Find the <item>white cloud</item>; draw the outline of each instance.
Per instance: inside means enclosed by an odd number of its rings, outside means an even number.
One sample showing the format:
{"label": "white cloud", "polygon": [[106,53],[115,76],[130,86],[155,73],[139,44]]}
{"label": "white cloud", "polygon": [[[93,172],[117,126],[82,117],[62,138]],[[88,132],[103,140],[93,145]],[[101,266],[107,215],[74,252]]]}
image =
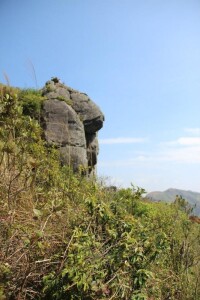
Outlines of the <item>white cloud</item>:
{"label": "white cloud", "polygon": [[185,132],[186,132],[193,135],[198,135],[196,136],[200,135],[200,128],[185,128]]}
{"label": "white cloud", "polygon": [[171,146],[199,146],[200,144],[200,137],[181,137],[177,139],[177,140],[165,142],[161,142],[163,143],[159,144],[166,147]]}
{"label": "white cloud", "polygon": [[154,152],[147,152],[145,155],[144,153],[141,155],[126,159],[118,159],[106,161],[105,160],[99,161],[98,165],[101,167],[106,168],[104,167],[111,168],[126,168],[128,169],[133,167],[134,166],[152,166],[155,168],[159,167],[164,163],[193,164],[200,164],[200,146],[196,147],[178,147],[162,149],[158,150]]}
{"label": "white cloud", "polygon": [[[184,134],[176,139],[163,143],[156,141],[146,144],[144,148],[142,144],[139,149],[128,151],[119,156],[115,155],[109,160],[100,160],[98,164],[100,170],[108,174],[109,172],[112,177],[119,177],[122,181],[122,185],[130,186],[130,182],[134,182],[139,186],[144,186],[147,190],[163,189],[163,190],[171,186],[183,188],[189,186],[190,189],[197,190],[199,189],[198,184],[200,160],[200,137],[198,133],[200,129],[196,128],[189,128],[184,130]],[[119,143],[120,138],[117,139],[108,139],[106,143],[112,144],[114,140],[114,144]],[[124,143],[126,139],[122,138],[122,139]],[[142,139],[143,143],[147,139]],[[158,188],[160,184],[163,188]]]}
{"label": "white cloud", "polygon": [[[173,141],[170,141],[162,143],[154,143],[151,148],[147,148],[137,152],[133,152],[131,156],[127,157],[126,156],[114,159],[114,158],[108,161],[100,161],[99,163],[100,167],[119,168],[125,168],[129,169],[135,166],[139,167],[146,166],[155,168],[159,168],[164,164],[194,164],[200,164],[200,137],[196,136],[182,136]],[[142,143],[147,141],[147,139],[141,138],[113,138],[111,139],[104,139],[100,141],[103,144],[117,144]],[[183,130],[193,134],[197,133],[200,128],[190,128]]]}
{"label": "white cloud", "polygon": [[158,157],[156,158],[160,161],[168,161],[180,163],[200,163],[200,144],[197,146],[192,146],[184,147],[185,145],[182,147],[177,147],[169,149],[169,148],[159,153]]}
{"label": "white cloud", "polygon": [[193,146],[200,145],[200,137],[182,137],[178,139],[177,142],[179,145],[186,146]]}
{"label": "white cloud", "polygon": [[111,144],[109,145],[116,144],[126,144],[139,143],[143,143],[147,141],[147,139],[145,138],[139,138],[123,137],[119,137],[117,138],[111,138],[103,139],[99,139],[99,143],[102,144]]}

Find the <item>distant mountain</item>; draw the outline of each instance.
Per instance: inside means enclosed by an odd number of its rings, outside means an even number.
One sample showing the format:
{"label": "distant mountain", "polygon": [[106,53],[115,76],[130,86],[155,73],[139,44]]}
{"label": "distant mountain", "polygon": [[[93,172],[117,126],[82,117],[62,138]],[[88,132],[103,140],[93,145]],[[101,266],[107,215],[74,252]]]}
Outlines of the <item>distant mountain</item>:
{"label": "distant mountain", "polygon": [[191,191],[187,191],[183,190],[170,188],[163,192],[161,192],[157,191],[148,193],[146,197],[153,201],[161,201],[170,202],[168,203],[174,202],[175,199],[177,195],[180,196],[182,196],[192,207],[196,206],[195,207],[193,211],[193,214],[198,215],[200,215],[200,193]]}

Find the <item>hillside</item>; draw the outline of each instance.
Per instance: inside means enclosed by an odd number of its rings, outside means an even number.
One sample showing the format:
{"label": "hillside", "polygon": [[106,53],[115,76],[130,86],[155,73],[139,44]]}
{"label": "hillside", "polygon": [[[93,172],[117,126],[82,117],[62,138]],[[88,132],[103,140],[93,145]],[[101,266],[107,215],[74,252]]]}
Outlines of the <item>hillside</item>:
{"label": "hillside", "polygon": [[169,203],[174,202],[175,199],[177,195],[180,196],[186,200],[193,208],[194,206],[193,214],[200,215],[200,193],[196,192],[183,190],[179,189],[170,188],[163,192],[157,191],[148,193],[146,197],[154,201],[164,201]]}
{"label": "hillside", "polygon": [[[78,300],[200,300],[199,276],[200,272],[200,225],[190,221],[188,214],[182,210],[182,202],[173,203],[151,202],[143,198],[144,189],[132,186],[128,189],[110,190],[98,182],[98,178],[85,176],[85,170],[81,169],[75,173],[73,169],[61,163],[59,150],[56,145],[50,144],[44,139],[44,130],[40,123],[40,110],[45,100],[39,91],[26,90],[26,93],[10,87],[0,85],[0,246],[0,300],[61,300],[65,299]],[[25,106],[29,113],[25,113]]]}

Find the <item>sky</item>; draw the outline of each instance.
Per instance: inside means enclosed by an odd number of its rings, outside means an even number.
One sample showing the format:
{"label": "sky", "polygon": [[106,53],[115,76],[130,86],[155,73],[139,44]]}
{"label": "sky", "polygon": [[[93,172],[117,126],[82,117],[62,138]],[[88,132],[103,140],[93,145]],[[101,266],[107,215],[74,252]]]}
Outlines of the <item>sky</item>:
{"label": "sky", "polygon": [[8,76],[11,85],[26,88],[31,87],[40,88],[52,77],[56,76],[67,85],[87,94],[101,109],[105,115],[104,127],[98,132],[100,149],[97,170],[98,176],[108,184],[129,188],[132,184],[144,188],[148,192],[157,190],[162,191],[172,187],[200,192],[200,26],[200,0],[192,0],[84,0],[0,0],[0,30],[1,36],[0,59],[0,82],[5,83]]}

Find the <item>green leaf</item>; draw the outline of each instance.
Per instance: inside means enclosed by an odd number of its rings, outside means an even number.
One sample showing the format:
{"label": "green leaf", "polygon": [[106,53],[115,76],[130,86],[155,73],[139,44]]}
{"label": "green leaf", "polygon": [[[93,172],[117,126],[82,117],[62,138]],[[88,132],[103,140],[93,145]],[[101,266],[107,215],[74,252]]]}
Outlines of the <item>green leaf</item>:
{"label": "green leaf", "polygon": [[44,214],[40,211],[42,210],[34,209],[33,210],[34,215],[38,218],[39,218]]}

